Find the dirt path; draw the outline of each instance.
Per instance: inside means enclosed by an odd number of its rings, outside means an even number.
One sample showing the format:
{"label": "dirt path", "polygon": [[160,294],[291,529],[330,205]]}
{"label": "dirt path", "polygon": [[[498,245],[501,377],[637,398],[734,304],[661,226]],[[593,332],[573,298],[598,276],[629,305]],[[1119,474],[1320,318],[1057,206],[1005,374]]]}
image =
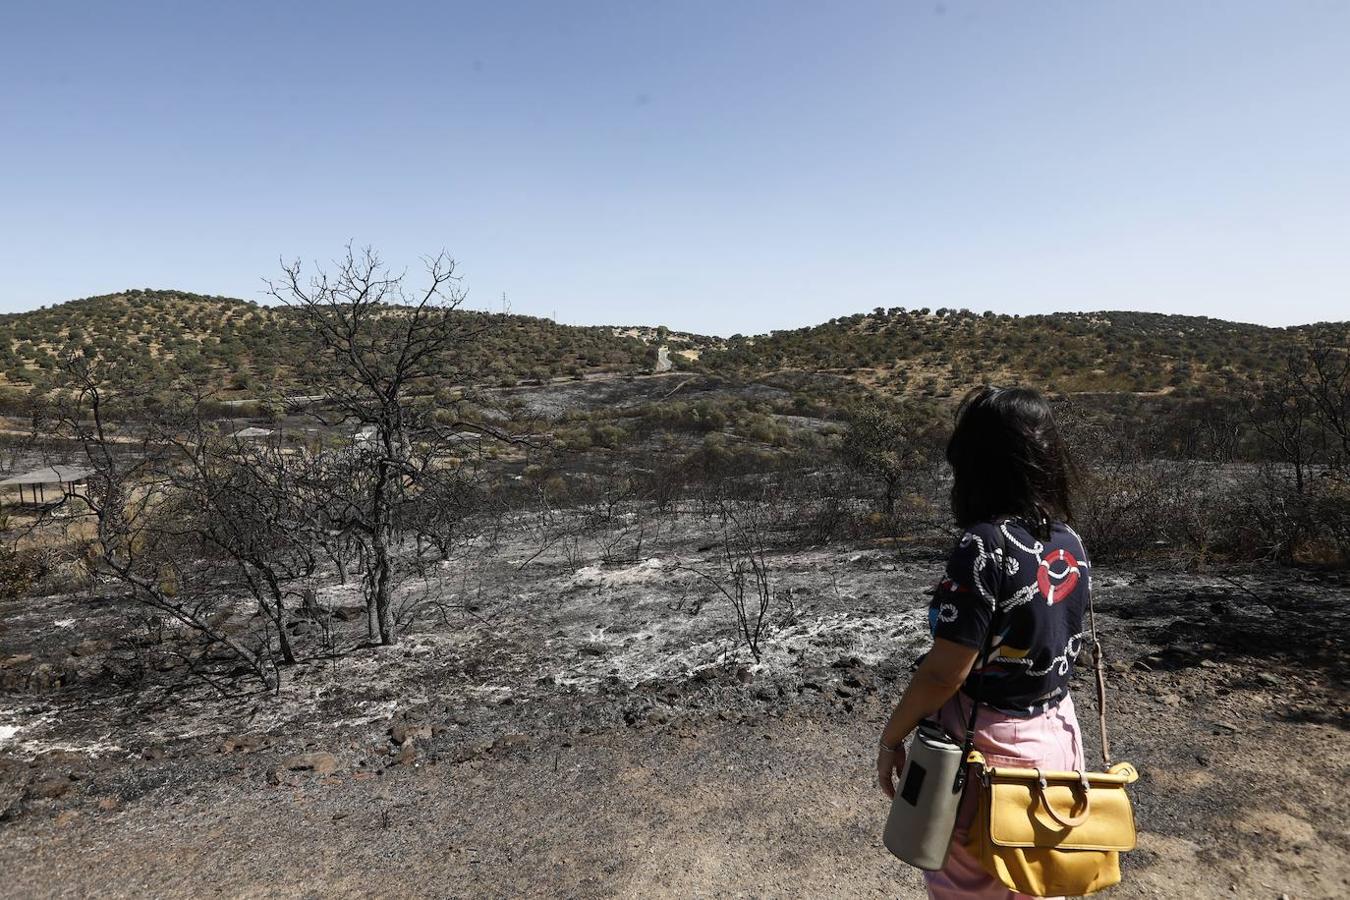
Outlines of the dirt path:
{"label": "dirt path", "polygon": [[[839,707],[731,722],[690,720],[663,727],[612,730],[555,746],[535,741],[466,763],[426,762],[373,777],[294,775],[274,787],[258,776],[259,757],[217,757],[215,778],[204,781],[189,758],[144,763],[148,792],[114,811],[82,810],[30,817],[6,828],[0,855],[13,896],[232,896],[921,897],[919,877],[880,849],[877,829],[885,808],[870,786],[870,738],[884,705],[870,701],[855,721]],[[1331,751],[1330,736],[1305,726],[1283,735],[1264,733],[1241,743],[1247,772],[1232,774],[1157,754],[1126,738],[1121,748],[1146,774],[1136,796],[1144,836],[1114,897],[1333,897],[1346,895],[1344,833],[1335,833],[1334,805],[1272,790],[1272,765],[1288,759],[1286,740]],[[1194,740],[1183,715],[1150,716],[1157,738]],[[1245,811],[1185,808],[1202,792],[1229,803],[1237,791]],[[1209,739],[1198,746],[1217,757],[1237,741]],[[1311,760],[1292,774],[1304,784],[1319,777]]]}

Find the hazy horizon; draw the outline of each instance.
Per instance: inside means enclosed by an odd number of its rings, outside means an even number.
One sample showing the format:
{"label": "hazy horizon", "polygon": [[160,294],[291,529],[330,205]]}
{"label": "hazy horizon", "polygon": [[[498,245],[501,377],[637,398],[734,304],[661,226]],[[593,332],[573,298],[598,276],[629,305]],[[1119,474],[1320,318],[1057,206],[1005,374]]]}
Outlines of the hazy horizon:
{"label": "hazy horizon", "polygon": [[814,4],[383,4],[336,3],[317,9],[264,3],[26,3],[9,10],[0,45],[0,112],[16,127],[1,149],[1,313],[151,285],[263,301],[261,278],[277,275],[279,258],[331,259],[348,240],[377,247],[392,266],[415,268],[417,257],[444,248],[460,262],[473,306],[549,317],[572,324],[653,324],[718,336],[799,327],[881,306],[1028,313],[1110,310],[1168,312],[1279,326],[1346,319],[1350,301],[1350,125],[1334,110],[1350,108],[1350,4],[1245,2],[1209,6],[864,2],[826,9]]}

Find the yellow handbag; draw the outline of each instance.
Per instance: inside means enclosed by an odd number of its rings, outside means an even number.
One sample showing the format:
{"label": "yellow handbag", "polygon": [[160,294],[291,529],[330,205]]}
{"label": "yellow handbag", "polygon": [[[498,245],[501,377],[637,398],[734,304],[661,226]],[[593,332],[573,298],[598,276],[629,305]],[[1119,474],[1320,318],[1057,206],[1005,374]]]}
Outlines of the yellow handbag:
{"label": "yellow handbag", "polygon": [[1128,762],[1111,765],[1106,723],[1105,682],[1090,593],[1089,610],[1103,764],[1109,768],[1104,772],[1070,772],[986,766],[983,756],[969,747],[974,735],[975,703],[968,728],[967,761],[980,768],[978,812],[970,827],[966,848],[988,873],[1010,889],[1034,896],[1087,895],[1118,883],[1121,878],[1119,854],[1134,849],[1136,842],[1135,820],[1126,787],[1138,779],[1138,771]]}
{"label": "yellow handbag", "polygon": [[1135,781],[1139,775],[1130,763],[1118,763],[1103,773],[1059,772],[983,766],[983,757],[975,751],[969,759],[982,767],[979,809],[971,826],[966,847],[986,871],[1010,889],[1034,896],[1083,895],[1092,893],[1120,882],[1119,853],[1134,849],[1136,841],[1135,823],[1125,786]]}

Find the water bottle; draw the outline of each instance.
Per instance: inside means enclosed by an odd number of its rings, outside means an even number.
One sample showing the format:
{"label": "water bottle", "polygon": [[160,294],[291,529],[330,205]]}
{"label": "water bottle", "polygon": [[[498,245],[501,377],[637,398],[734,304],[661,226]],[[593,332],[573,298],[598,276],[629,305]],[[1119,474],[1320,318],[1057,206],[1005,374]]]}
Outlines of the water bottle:
{"label": "water bottle", "polygon": [[923,870],[940,870],[946,862],[962,794],[957,784],[957,773],[964,764],[963,747],[951,739],[943,729],[932,723],[922,723],[909,749],[884,830],[883,841],[888,850],[903,861]]}

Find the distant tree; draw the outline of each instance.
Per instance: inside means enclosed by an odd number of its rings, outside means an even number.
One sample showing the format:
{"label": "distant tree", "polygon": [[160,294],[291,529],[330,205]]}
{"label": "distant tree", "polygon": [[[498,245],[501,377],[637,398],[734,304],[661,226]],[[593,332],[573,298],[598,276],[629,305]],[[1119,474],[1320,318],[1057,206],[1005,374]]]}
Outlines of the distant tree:
{"label": "distant tree", "polygon": [[863,474],[879,480],[882,484],[881,503],[883,511],[889,516],[894,513],[895,501],[905,483],[911,480],[931,461],[933,444],[926,419],[913,410],[897,411],[874,401],[864,405],[854,412],[840,450],[847,465]]}
{"label": "distant tree", "polygon": [[1328,451],[1329,460],[1339,467],[1350,465],[1350,334],[1342,333],[1338,339],[1330,334],[1317,334],[1308,347],[1305,357],[1289,368],[1289,377],[1298,391],[1308,400],[1329,443]]}

